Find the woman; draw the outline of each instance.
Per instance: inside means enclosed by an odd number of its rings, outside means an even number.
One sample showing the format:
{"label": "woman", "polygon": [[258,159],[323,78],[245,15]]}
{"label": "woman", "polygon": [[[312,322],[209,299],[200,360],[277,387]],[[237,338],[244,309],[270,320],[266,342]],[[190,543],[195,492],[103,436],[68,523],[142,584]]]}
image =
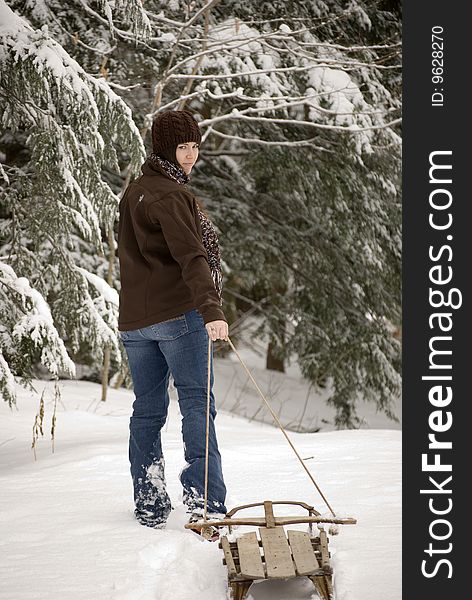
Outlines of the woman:
{"label": "woman", "polygon": [[[165,111],[154,120],[152,130],[153,151],[142,166],[142,175],[128,186],[120,203],[118,250],[121,282],[118,329],[128,357],[135,397],[130,423],[129,458],[134,489],[135,517],[144,526],[162,528],[171,510],[171,502],[166,490],[160,432],[166,420],[169,401],[168,388],[170,374],[178,393],[186,464],[180,475],[183,491],[183,500],[192,521],[202,516],[204,494],[208,351],[209,340],[228,339],[228,324],[221,307],[222,282],[218,241],[215,229],[185,184],[198,157],[201,135],[198,124],[189,111]],[[208,496],[207,510],[211,519],[226,513],[225,500],[226,492],[214,424],[216,413],[213,392],[213,351],[210,363],[210,406]]]}

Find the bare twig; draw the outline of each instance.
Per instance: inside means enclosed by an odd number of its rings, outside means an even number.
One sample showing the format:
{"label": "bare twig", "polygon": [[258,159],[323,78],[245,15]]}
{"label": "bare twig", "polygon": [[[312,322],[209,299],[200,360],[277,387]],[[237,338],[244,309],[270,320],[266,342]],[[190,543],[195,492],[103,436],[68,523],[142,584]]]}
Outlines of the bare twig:
{"label": "bare twig", "polygon": [[54,405],[52,418],[51,429],[52,451],[53,454],[55,450],[55,437],[56,423],[56,419],[57,403],[60,398],[60,392],[58,383],[58,379],[56,379],[55,382]]}
{"label": "bare twig", "polygon": [[39,437],[39,433],[42,437],[44,435],[42,425],[43,427],[44,411],[44,399],[45,387],[43,390],[40,400],[38,412],[36,413],[34,422],[33,427],[33,437],[32,444],[31,448],[33,449],[35,462],[37,460],[36,451],[36,444]]}
{"label": "bare twig", "polygon": [[258,138],[244,138],[240,136],[225,134],[217,130],[213,129],[213,133],[219,137],[240,141],[245,143],[272,146],[280,146],[301,147],[308,146],[321,152],[335,153],[334,152],[322,147],[316,145],[315,142],[317,139],[316,137],[303,140],[291,141],[274,141],[262,140]]}
{"label": "bare twig", "polygon": [[[200,55],[196,60],[192,70],[192,74],[197,74],[198,70],[199,70],[203,60],[203,54],[207,47],[207,39],[209,28],[209,22],[210,12],[208,7],[203,15],[205,15],[204,32],[204,38],[202,44],[203,51]],[[183,93],[184,96],[188,95],[195,80],[189,79],[186,84]],[[182,98],[179,105],[179,110],[183,110],[185,106],[187,100],[186,98]]]}

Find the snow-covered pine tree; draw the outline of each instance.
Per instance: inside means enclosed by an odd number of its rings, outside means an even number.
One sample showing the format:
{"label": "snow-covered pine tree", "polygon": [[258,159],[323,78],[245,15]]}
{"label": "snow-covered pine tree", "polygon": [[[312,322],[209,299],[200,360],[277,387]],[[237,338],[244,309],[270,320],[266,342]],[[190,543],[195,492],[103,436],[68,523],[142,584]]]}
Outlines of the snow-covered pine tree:
{"label": "snow-covered pine tree", "polygon": [[[129,109],[103,80],[90,75],[48,34],[48,27],[34,28],[0,0],[0,109],[2,113],[3,184],[0,193],[0,323],[0,384],[4,398],[11,403],[14,399],[13,376],[18,375],[30,383],[34,365],[40,362],[56,377],[61,373],[74,375],[74,365],[64,346],[63,339],[70,353],[77,354],[84,345],[95,361],[101,361],[104,347],[111,347],[119,362],[122,353],[116,338],[117,292],[97,274],[98,256],[105,262],[101,233],[115,222],[118,197],[102,177],[105,170],[119,172],[117,148],[126,153],[132,170],[137,169],[144,155],[142,141]],[[37,2],[34,9],[45,9],[47,2]]]}
{"label": "snow-covered pine tree", "polygon": [[[265,334],[282,360],[296,353],[303,374],[316,385],[330,385],[330,403],[337,409],[337,426],[357,426],[356,405],[362,399],[372,401],[392,418],[391,402],[400,394],[400,344],[391,331],[401,321],[401,237],[399,108],[399,15],[388,11],[381,15],[364,3],[351,2],[345,11],[338,2],[331,2],[328,13],[323,3],[297,3],[297,13],[285,3],[274,6],[273,21],[283,33],[292,33],[291,39],[280,40],[274,34],[268,49],[256,28],[267,29],[267,20],[247,26],[248,44],[233,48],[231,72],[259,71],[243,92],[232,96],[233,109],[204,106],[211,147],[202,174],[192,179],[218,215],[225,259],[230,266],[234,292],[260,304],[261,324],[253,336]],[[219,95],[232,93],[230,77],[208,82]],[[238,16],[249,18],[251,7],[238,5]],[[205,72],[218,71],[216,61],[207,60]],[[379,20],[380,40],[371,31],[373,20]],[[241,33],[247,25],[233,21]],[[296,29],[305,30],[293,41]],[[317,16],[308,10],[317,6]]]}
{"label": "snow-covered pine tree", "polygon": [[[261,327],[271,335],[283,357],[295,350],[306,375],[316,384],[331,376],[340,423],[353,423],[358,390],[385,408],[398,387],[398,346],[384,348],[369,368],[365,358],[345,362],[343,376],[335,367],[343,334],[359,322],[365,324],[365,315],[380,308],[368,299],[353,301],[352,282],[361,281],[369,261],[364,256],[359,271],[347,259],[349,243],[338,244],[357,206],[360,210],[347,239],[356,244],[362,230],[371,232],[362,211],[376,219],[373,229],[382,250],[375,249],[373,261],[395,274],[399,269],[398,219],[399,77],[399,10],[397,1],[370,2],[337,0],[306,2],[260,1],[243,5],[235,0],[196,2],[148,0],[140,20],[143,37],[138,37],[127,16],[116,11],[116,3],[85,0],[72,4],[54,0],[35,2],[11,1],[39,28],[46,22],[55,39],[90,73],[101,74],[130,107],[144,135],[156,111],[189,106],[202,121],[204,136],[200,167],[191,180],[221,231],[227,281],[225,311],[234,316],[235,297],[242,292],[252,301],[264,300]],[[375,315],[376,321],[398,318],[398,295],[394,275],[389,283],[394,295],[382,288],[385,312]],[[300,269],[300,256],[312,263],[313,244],[326,266],[322,285],[312,285],[313,267]],[[324,223],[331,214],[329,245],[316,236],[317,220]],[[323,329],[334,337],[330,344],[322,343],[325,332],[312,317],[325,304]],[[391,344],[388,331],[382,327],[378,347]],[[105,171],[104,177],[118,193],[120,180]],[[292,181],[296,174],[299,178],[292,190],[274,183]],[[363,317],[349,318],[349,307],[354,303]],[[287,210],[281,217],[271,211],[278,201]],[[351,356],[356,353],[352,334],[345,341]],[[272,186],[264,182],[269,166],[275,171]],[[91,243],[84,241],[80,251],[90,259]],[[335,276],[337,267],[349,277]],[[294,238],[299,225],[305,234]],[[328,301],[333,290],[338,294],[333,302]],[[392,225],[386,224],[391,210],[393,215]],[[379,375],[376,368],[383,360],[383,370]],[[363,193],[358,201],[356,185]],[[312,328],[299,326],[305,320]],[[301,225],[295,221],[299,210]],[[285,252],[291,244],[295,251]]]}

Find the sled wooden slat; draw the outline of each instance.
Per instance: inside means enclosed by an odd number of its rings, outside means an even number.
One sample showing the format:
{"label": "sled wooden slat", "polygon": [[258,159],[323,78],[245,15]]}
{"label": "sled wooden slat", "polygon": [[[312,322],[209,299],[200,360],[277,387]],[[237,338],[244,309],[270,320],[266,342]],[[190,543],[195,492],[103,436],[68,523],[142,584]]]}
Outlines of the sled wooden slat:
{"label": "sled wooden slat", "polygon": [[323,529],[320,532],[320,544],[322,564],[322,567],[328,566],[330,565],[329,558],[328,542],[326,533]]}
{"label": "sled wooden slat", "polygon": [[[319,538],[310,538],[310,542],[314,553],[319,557],[321,557],[321,553],[319,549],[320,545],[319,540]],[[232,541],[228,543],[232,549],[237,547],[237,543],[234,541]],[[261,548],[262,546],[262,542],[258,539],[258,543]],[[289,530],[292,531],[294,530]],[[220,547],[221,549],[221,544]]]}
{"label": "sled wooden slat", "polygon": [[308,534],[304,532],[292,530],[288,530],[287,534],[296,570],[299,576],[307,575],[313,572],[319,568],[319,564],[314,553],[310,538]]}
{"label": "sled wooden slat", "polygon": [[262,561],[257,536],[255,532],[251,532],[245,534],[237,539],[237,543],[239,558],[239,568],[241,576],[248,579],[265,579],[265,573]]}
{"label": "sled wooden slat", "polygon": [[262,542],[264,552],[267,574],[267,578],[288,578],[296,576],[289,545],[283,527],[266,528],[262,527],[259,530]]}
{"label": "sled wooden slat", "polygon": [[237,575],[237,571],[235,563],[232,554],[230,544],[226,536],[223,536],[221,540],[221,546],[223,550],[226,563],[228,571],[228,576],[233,577]]}

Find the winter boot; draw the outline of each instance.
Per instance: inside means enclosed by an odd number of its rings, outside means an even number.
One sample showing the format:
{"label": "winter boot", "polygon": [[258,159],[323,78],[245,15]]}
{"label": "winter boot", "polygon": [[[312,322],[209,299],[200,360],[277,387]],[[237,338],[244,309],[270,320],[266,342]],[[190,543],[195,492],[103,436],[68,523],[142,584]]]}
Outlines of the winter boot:
{"label": "winter boot", "polygon": [[[218,541],[220,536],[219,531],[217,527],[212,525],[204,525],[206,526],[195,528],[190,528],[190,530],[196,534],[202,539],[213,542]],[[192,513],[189,518],[188,523],[192,523],[199,522],[203,521],[203,515],[200,513]],[[207,515],[207,520],[212,521],[217,519],[222,518],[220,514],[211,514],[211,513]]]}

